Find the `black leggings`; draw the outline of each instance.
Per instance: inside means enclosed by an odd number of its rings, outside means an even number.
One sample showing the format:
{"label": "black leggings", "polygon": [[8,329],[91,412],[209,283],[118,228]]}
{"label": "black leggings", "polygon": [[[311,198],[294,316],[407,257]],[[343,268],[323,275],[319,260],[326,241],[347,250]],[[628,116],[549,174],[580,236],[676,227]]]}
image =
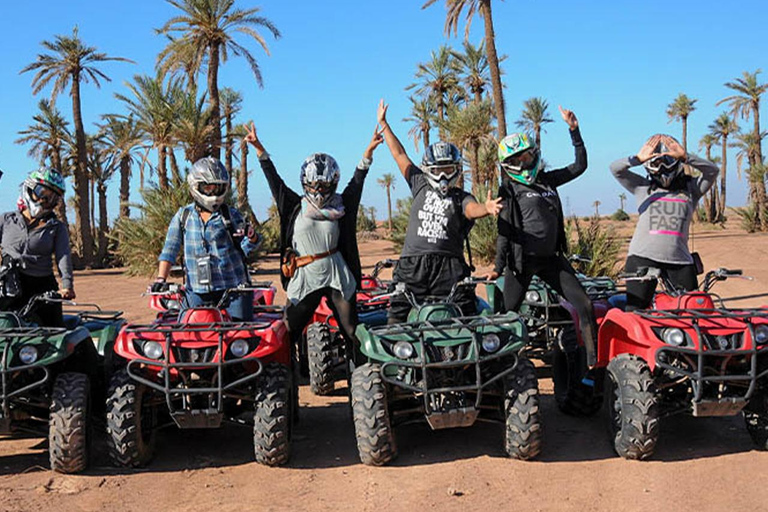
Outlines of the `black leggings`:
{"label": "black leggings", "polygon": [[[698,286],[695,265],[691,264],[672,264],[659,262],[639,256],[629,255],[625,265],[625,273],[633,273],[644,267],[656,268],[661,270],[661,275],[665,277],[676,287],[688,291],[696,290]],[[644,281],[636,281],[630,280],[626,282],[627,296],[627,310],[646,309],[651,306],[657,283],[656,280]]]}
{"label": "black leggings", "polygon": [[574,306],[578,314],[582,338],[589,351],[596,346],[596,324],[592,302],[576,276],[575,272],[564,256],[560,255],[549,257],[539,257],[525,256],[523,263],[523,273],[515,276],[509,267],[505,270],[504,293],[505,308],[509,311],[517,311],[521,305],[533,275],[536,275]]}
{"label": "black leggings", "polygon": [[356,296],[350,302],[344,298],[341,292],[333,288],[325,287],[310,293],[299,302],[295,304],[289,303],[285,310],[285,319],[294,345],[298,346],[305,328],[310,321],[322,298],[326,297],[329,305],[338,324],[341,333],[346,340],[353,343],[352,348],[359,346],[359,341],[356,336],[355,331],[358,322],[356,310]]}
{"label": "black leggings", "polygon": [[[19,310],[26,306],[30,299],[35,296],[51,291],[58,291],[59,287],[55,276],[52,274],[48,276],[31,276],[20,272],[21,296],[10,305],[10,309],[15,310]],[[63,327],[62,304],[38,301],[35,306],[30,312],[38,317],[42,326],[49,327]]]}

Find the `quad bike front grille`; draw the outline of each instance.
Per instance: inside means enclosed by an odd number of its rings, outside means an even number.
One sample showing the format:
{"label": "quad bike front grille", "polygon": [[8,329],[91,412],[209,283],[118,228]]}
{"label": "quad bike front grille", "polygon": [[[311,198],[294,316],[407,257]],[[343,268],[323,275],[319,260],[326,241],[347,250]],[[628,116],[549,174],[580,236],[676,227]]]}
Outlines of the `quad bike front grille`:
{"label": "quad bike front grille", "polygon": [[193,349],[174,346],[172,348],[176,361],[188,363],[206,363],[211,362],[217,353],[217,347],[215,346],[203,348],[197,348]]}

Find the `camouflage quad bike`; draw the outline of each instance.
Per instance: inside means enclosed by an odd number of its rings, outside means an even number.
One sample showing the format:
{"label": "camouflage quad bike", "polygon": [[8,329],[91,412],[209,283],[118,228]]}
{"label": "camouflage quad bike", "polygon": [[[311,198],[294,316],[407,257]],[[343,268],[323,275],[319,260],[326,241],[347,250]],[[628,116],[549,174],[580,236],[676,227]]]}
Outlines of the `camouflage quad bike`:
{"label": "camouflage quad bike", "polygon": [[371,327],[358,325],[357,334],[366,363],[354,369],[351,379],[352,407],[359,455],[362,462],[369,465],[384,465],[397,456],[394,427],[407,423],[426,420],[432,429],[439,429],[471,426],[479,419],[505,423],[504,448],[509,457],[528,460],[540,452],[541,436],[537,382],[533,365],[518,353],[526,346],[527,334],[525,326],[516,313],[492,314],[486,310],[477,316],[463,317],[453,300],[459,286],[474,286],[479,281],[468,279],[456,285],[448,297],[417,304],[413,296],[401,287],[393,293],[404,293],[413,306],[406,324]]}
{"label": "camouflage quad bike", "polygon": [[[24,430],[38,433],[44,430],[47,422],[51,470],[65,473],[76,473],[87,467],[94,418],[103,413],[103,392],[111,361],[112,347],[117,334],[123,323],[122,312],[103,311],[96,305],[79,304],[61,300],[57,294],[51,292],[34,297],[20,312],[0,312],[0,372],[2,379],[0,421],[0,434]],[[36,322],[35,307],[43,302],[59,302],[82,310],[64,310],[64,327],[43,327]]]}

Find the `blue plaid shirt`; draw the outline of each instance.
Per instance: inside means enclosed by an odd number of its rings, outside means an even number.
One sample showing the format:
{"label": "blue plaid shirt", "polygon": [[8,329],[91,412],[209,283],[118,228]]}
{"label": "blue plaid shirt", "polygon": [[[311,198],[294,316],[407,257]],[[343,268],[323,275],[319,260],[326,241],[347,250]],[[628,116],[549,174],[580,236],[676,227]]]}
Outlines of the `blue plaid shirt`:
{"label": "blue plaid shirt", "polygon": [[[181,222],[184,210],[190,210],[186,221],[184,241],[184,256],[187,288],[196,293],[205,293],[235,287],[247,282],[246,270],[241,256],[234,246],[223,217],[220,212],[213,213],[205,225],[193,204],[189,204],[178,211],[171,220],[163,249],[159,257],[159,261],[175,262],[182,244],[181,235]],[[211,285],[199,284],[197,259],[210,255],[211,261]],[[243,229],[245,224],[242,216],[236,209],[230,209],[230,219],[236,230]],[[248,254],[257,246],[244,236],[241,244],[244,254]]]}

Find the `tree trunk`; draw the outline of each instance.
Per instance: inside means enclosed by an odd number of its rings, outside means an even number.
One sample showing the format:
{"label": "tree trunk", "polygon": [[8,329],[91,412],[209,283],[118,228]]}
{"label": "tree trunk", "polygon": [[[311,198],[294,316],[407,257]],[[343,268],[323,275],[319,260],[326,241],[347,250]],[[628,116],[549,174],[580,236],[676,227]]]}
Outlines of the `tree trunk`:
{"label": "tree trunk", "polygon": [[211,110],[211,115],[210,122],[213,128],[211,144],[211,156],[220,159],[221,155],[221,139],[220,106],[220,100],[218,86],[219,48],[218,43],[212,43],[209,47],[208,78],[208,84],[209,102]]}
{"label": "tree trunk", "polygon": [[725,217],[726,197],[726,186],[727,164],[727,136],[723,135],[721,140],[722,146],[722,155],[721,178],[721,184],[719,202],[718,220]]}
{"label": "tree trunk", "polygon": [[120,182],[119,205],[119,218],[124,219],[130,218],[130,209],[129,205],[130,199],[130,186],[131,164],[131,160],[129,156],[124,156],[120,161]]}
{"label": "tree trunk", "polygon": [[240,148],[241,152],[241,166],[240,171],[237,176],[237,202],[238,210],[245,215],[246,214],[251,211],[248,198],[248,166],[247,164],[248,148],[247,142],[243,141]]}
{"label": "tree trunk", "polygon": [[423,132],[423,137],[424,151],[426,152],[430,144],[430,138],[429,129],[427,129],[427,130]]}
{"label": "tree trunk", "polygon": [[471,163],[473,176],[472,183],[473,181],[472,189],[474,194],[478,193],[480,187],[483,183],[483,178],[481,175],[481,171],[479,163],[479,143],[476,141],[472,141],[472,148]]}
{"label": "tree trunk", "polygon": [[719,196],[717,184],[715,183],[710,190],[709,209],[707,213],[709,223],[715,223],[720,221],[719,214]]}
{"label": "tree trunk", "polygon": [[392,214],[391,191],[391,184],[388,184],[386,189],[387,193],[388,213],[388,219],[389,233],[391,234],[393,231],[393,218]]}
{"label": "tree trunk", "polygon": [[79,73],[74,73],[71,78],[72,82],[71,94],[73,109],[73,123],[75,128],[77,159],[77,163],[74,173],[74,183],[75,189],[74,204],[76,221],[82,244],[81,262],[84,267],[90,268],[92,264],[94,244],[89,213],[88,166],[87,159],[86,138],[82,118],[80,98]]}
{"label": "tree trunk", "polygon": [[500,139],[506,136],[507,132],[504,101],[499,62],[495,42],[495,36],[492,17],[491,0],[480,0],[480,4],[479,9],[484,19],[485,31],[485,44],[486,54],[490,70],[494,102],[496,113],[498,137]]}
{"label": "tree trunk", "polygon": [[90,199],[91,197],[90,206],[90,215],[91,225],[95,233],[96,227],[95,209],[96,205],[95,180],[92,176],[90,182]]}
{"label": "tree trunk", "polygon": [[[66,189],[55,208],[55,213],[60,222],[64,225],[67,233],[69,234],[69,224],[67,216],[66,201]],[[60,147],[55,146],[51,147],[50,158],[52,167],[63,175]]]}
{"label": "tree trunk", "polygon": [[[768,195],[766,191],[765,178],[765,173],[760,174],[755,181],[756,200],[756,210],[759,214],[760,221],[760,229],[763,231],[768,231],[768,216],[764,214],[768,211]],[[759,136],[760,132],[760,124],[759,101],[752,101],[752,109],[754,128],[754,132],[757,138],[756,155],[756,160],[763,170],[762,140]]]}
{"label": "tree trunk", "polygon": [[230,177],[230,188],[231,186],[232,177],[233,169],[233,154],[232,125],[232,115],[230,114],[225,117],[226,128],[225,151],[225,165]]}
{"label": "tree trunk", "polygon": [[687,116],[683,116],[681,117],[682,125],[682,144],[685,151],[687,152]]}
{"label": "tree trunk", "polygon": [[98,183],[98,190],[99,214],[98,245],[98,251],[96,260],[96,264],[100,267],[104,268],[106,259],[108,252],[108,226],[107,203],[107,187],[106,183]]}
{"label": "tree trunk", "polygon": [[175,153],[172,147],[166,147],[165,151],[168,156],[170,161],[172,181],[174,186],[178,187],[178,186],[182,185],[183,181],[181,177],[179,168]]}
{"label": "tree trunk", "polygon": [[158,160],[157,170],[158,178],[158,184],[161,189],[167,189],[169,185],[168,180],[166,164],[166,147],[163,143],[157,146]]}
{"label": "tree trunk", "polygon": [[542,126],[538,125],[534,127],[535,136],[535,140],[537,147],[540,153],[541,151],[541,127]]}

